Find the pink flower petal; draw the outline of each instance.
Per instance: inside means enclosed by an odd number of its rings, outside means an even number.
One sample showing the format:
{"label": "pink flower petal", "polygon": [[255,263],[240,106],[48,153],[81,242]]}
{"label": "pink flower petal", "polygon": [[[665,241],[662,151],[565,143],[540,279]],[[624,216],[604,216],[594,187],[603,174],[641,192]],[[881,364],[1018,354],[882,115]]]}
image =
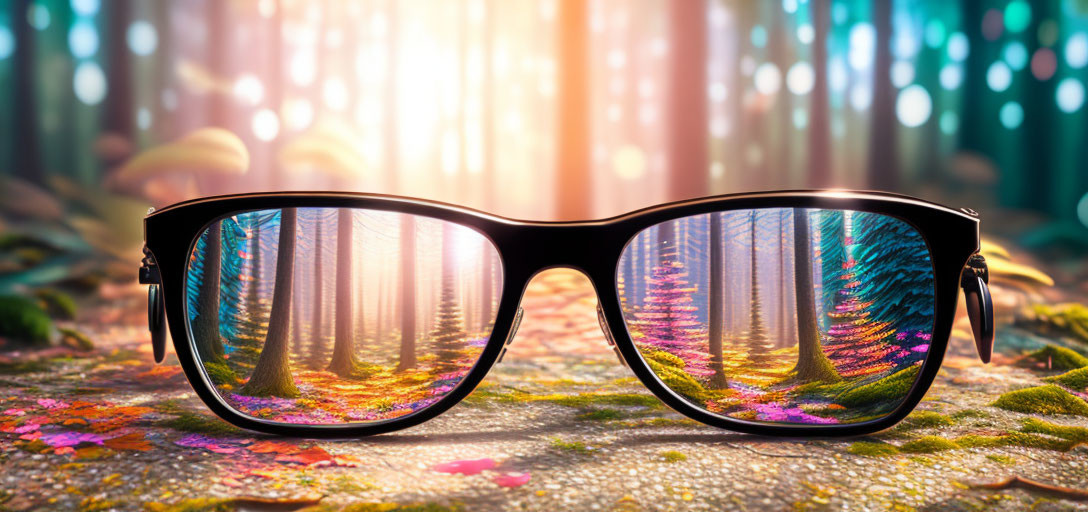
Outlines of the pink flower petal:
{"label": "pink flower petal", "polygon": [[436,465],[432,469],[433,471],[452,474],[474,475],[495,467],[496,463],[493,459],[487,458],[482,459],[455,461]]}
{"label": "pink flower petal", "polygon": [[522,486],[530,481],[531,477],[530,472],[518,474],[505,474],[494,477],[492,480],[497,486],[510,488]]}

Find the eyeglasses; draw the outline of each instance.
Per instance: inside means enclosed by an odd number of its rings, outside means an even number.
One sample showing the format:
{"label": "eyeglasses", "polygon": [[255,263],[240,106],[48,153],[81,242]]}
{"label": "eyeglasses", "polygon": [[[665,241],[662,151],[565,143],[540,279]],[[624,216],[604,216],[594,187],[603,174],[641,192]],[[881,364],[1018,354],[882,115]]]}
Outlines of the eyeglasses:
{"label": "eyeglasses", "polygon": [[155,211],[145,218],[146,246],[140,281],[149,287],[149,319],[156,362],[164,358],[167,319],[178,358],[191,385],[212,411],[239,427],[269,433],[309,437],[368,435],[404,429],[435,417],[466,397],[504,354],[521,320],[519,300],[528,282],[539,270],[567,266],[585,272],[598,292],[600,326],[619,357],[654,395],[677,412],[709,425],[747,433],[788,436],[840,436],[872,433],[897,423],[918,404],[935,377],[948,344],[960,288],[964,290],[979,356],[988,363],[992,349],[993,324],[985,261],[979,255],[978,215],[969,209],[955,210],[903,196],[869,192],[799,191],[722,196],[665,204],[605,220],[561,223],[515,221],[451,205],[399,197],[343,193],[286,193],[238,195],[194,200]]}

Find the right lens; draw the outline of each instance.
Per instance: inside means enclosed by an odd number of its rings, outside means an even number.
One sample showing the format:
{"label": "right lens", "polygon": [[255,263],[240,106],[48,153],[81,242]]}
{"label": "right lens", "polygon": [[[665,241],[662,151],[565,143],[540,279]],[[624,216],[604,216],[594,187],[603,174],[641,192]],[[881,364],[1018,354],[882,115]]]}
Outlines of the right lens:
{"label": "right lens", "polygon": [[928,247],[922,235],[910,225],[892,216],[852,211],[773,208],[721,212],[672,220],[643,230],[628,244],[621,257],[617,281],[626,327],[644,360],[664,384],[696,406],[722,416],[769,423],[806,424],[856,423],[876,419],[891,413],[908,394],[929,351],[934,324],[934,275]]}
{"label": "right lens", "polygon": [[191,335],[202,366],[223,401],[244,415],[285,423],[324,424],[366,423],[399,417],[427,408],[448,394],[476,363],[491,332],[501,291],[502,273],[496,248],[484,237],[472,229],[429,217],[363,209],[300,208],[244,212],[212,223],[200,236],[190,257],[186,278],[187,313]]}

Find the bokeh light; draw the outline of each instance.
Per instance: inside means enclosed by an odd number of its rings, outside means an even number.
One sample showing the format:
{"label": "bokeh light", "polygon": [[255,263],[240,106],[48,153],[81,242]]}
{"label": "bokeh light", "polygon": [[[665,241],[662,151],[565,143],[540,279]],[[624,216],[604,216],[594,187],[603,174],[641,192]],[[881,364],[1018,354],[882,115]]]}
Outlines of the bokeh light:
{"label": "bokeh light", "polygon": [[152,121],[152,114],[150,110],[146,108],[139,108],[137,112],[137,124],[138,128],[142,130],[146,130],[150,128]]}
{"label": "bokeh light", "polygon": [[1003,57],[1005,61],[1013,70],[1020,71],[1027,65],[1028,59],[1028,52],[1025,46],[1020,41],[1010,41],[1005,47],[1003,53]]}
{"label": "bokeh light", "polygon": [[870,66],[874,57],[876,35],[873,25],[863,22],[855,25],[851,28],[849,35],[849,55],[848,59],[851,66],[856,69],[861,70]]}
{"label": "bokeh light", "polygon": [[44,30],[49,27],[51,20],[51,15],[46,5],[36,2],[28,8],[27,15],[27,21],[32,27],[38,30]]}
{"label": "bokeh light", "polygon": [[1009,66],[1002,61],[995,61],[988,69],[986,76],[987,85],[995,92],[1002,92],[1009,88],[1011,84],[1013,76]]}
{"label": "bokeh light", "polygon": [[959,64],[947,64],[941,68],[939,75],[939,80],[941,87],[947,90],[955,90],[962,84],[963,78],[963,67]]}
{"label": "bokeh light", "polygon": [[87,20],[78,20],[71,27],[68,34],[68,43],[71,53],[78,59],[88,58],[94,55],[98,51],[99,43],[98,33],[93,23]]}
{"label": "bokeh light", "polygon": [[781,74],[777,66],[769,62],[760,65],[756,70],[754,76],[754,84],[757,91],[762,94],[771,95],[777,93],[781,85]]}
{"label": "bokeh light", "polygon": [[304,98],[299,98],[286,101],[283,110],[283,115],[285,124],[290,130],[299,131],[306,129],[311,123],[314,117],[314,110],[310,101]]}
{"label": "bokeh light", "polygon": [[792,113],[792,119],[793,125],[796,129],[800,130],[804,130],[808,125],[808,111],[802,108],[795,108]]}
{"label": "bokeh light", "polygon": [[750,39],[753,46],[757,48],[761,48],[766,47],[768,35],[766,29],[761,25],[755,25],[751,30],[750,35]]}
{"label": "bokeh light", "polygon": [[828,63],[828,83],[829,87],[832,91],[839,92],[844,91],[848,85],[849,79],[847,67],[842,58],[836,57],[832,57]]}
{"label": "bokeh light", "polygon": [[1077,207],[1077,216],[1081,223],[1086,227],[1088,227],[1088,192],[1079,200]]}
{"label": "bokeh light", "polygon": [[999,119],[1002,125],[1010,130],[1018,128],[1022,124],[1024,117],[1024,112],[1022,106],[1017,102],[1011,101],[1004,104],[999,111]]}
{"label": "bokeh light", "polygon": [[965,60],[968,56],[970,47],[968,39],[964,33],[960,32],[954,32],[949,38],[947,48],[947,55],[952,61],[961,62]]}
{"label": "bokeh light", "polygon": [[1026,29],[1031,21],[1031,8],[1028,3],[1022,0],[1013,0],[1006,5],[1004,13],[1004,18],[1005,26],[1011,33],[1018,33]]}
{"label": "bokeh light", "polygon": [[7,59],[14,53],[15,47],[15,42],[14,37],[10,29],[5,25],[0,25],[0,60]]}
{"label": "bokeh light", "polygon": [[1056,71],[1057,65],[1057,60],[1053,51],[1049,48],[1040,48],[1033,54],[1031,62],[1031,70],[1036,79],[1043,81],[1049,80],[1053,76]]}
{"label": "bokeh light", "polygon": [[958,131],[959,125],[959,115],[954,111],[944,111],[939,118],[939,127],[942,132],[947,135],[953,135]]}
{"label": "bokeh light", "polygon": [[1056,89],[1056,101],[1059,108],[1062,112],[1069,113],[1073,113],[1079,110],[1083,105],[1085,101],[1085,88],[1083,83],[1076,78],[1069,77],[1060,81]]}
{"label": "bokeh light", "polygon": [[872,102],[872,91],[869,85],[865,84],[856,84],[850,92],[850,102],[852,107],[859,111],[863,111],[868,109]]}
{"label": "bokeh light", "polygon": [[105,98],[108,88],[106,77],[101,68],[96,62],[83,62],[76,67],[73,80],[73,86],[76,97],[82,102],[87,105],[97,105]]}
{"label": "bokeh light", "polygon": [[1004,23],[1002,10],[994,9],[989,9],[984,13],[981,27],[982,33],[984,38],[990,41],[994,41],[1001,37],[1004,30]]}
{"label": "bokeh light", "polygon": [[797,37],[799,41],[803,44],[811,44],[815,38],[814,28],[811,24],[807,23],[803,23],[797,27]]}
{"label": "bokeh light", "polygon": [[915,127],[920,126],[928,120],[931,114],[932,108],[932,104],[930,96],[926,90],[921,85],[912,85],[903,89],[899,94],[896,103],[896,111],[899,121],[904,125],[908,127]]}
{"label": "bokeh light", "polygon": [[940,19],[934,18],[926,23],[924,30],[924,37],[926,45],[931,48],[938,48],[945,42],[946,31],[944,23]]}
{"label": "bokeh light", "polygon": [[132,52],[137,55],[146,56],[153,54],[157,48],[158,36],[156,29],[151,23],[143,20],[139,20],[132,23],[127,30],[126,37],[128,45]]}
{"label": "bokeh light", "polygon": [[803,95],[809,93],[812,89],[814,85],[814,72],[811,65],[805,61],[799,61],[790,67],[786,79],[787,88],[795,95]]}
{"label": "bokeh light", "polygon": [[100,6],[100,0],[72,0],[71,3],[72,10],[77,14],[83,16],[93,16],[98,13]]}
{"label": "bokeh light", "polygon": [[612,156],[612,163],[613,169],[617,176],[624,179],[633,180],[641,178],[645,174],[647,167],[647,159],[645,153],[638,146],[627,144],[617,149]]}
{"label": "bokeh light", "polygon": [[915,73],[915,68],[911,62],[902,60],[894,62],[890,71],[890,77],[894,87],[901,88],[905,87],[914,81]]}
{"label": "bokeh light", "polygon": [[232,89],[233,97],[246,104],[257,106],[262,101],[264,93],[264,87],[259,78],[251,73],[246,73],[239,77],[234,83]]}
{"label": "bokeh light", "polygon": [[261,109],[254,114],[251,125],[254,134],[259,140],[268,141],[275,139],[279,132],[279,120],[276,114],[270,109]]}
{"label": "bokeh light", "polygon": [[1088,35],[1084,32],[1078,32],[1069,37],[1066,43],[1064,52],[1066,61],[1069,66],[1074,69],[1079,69],[1088,65]]}

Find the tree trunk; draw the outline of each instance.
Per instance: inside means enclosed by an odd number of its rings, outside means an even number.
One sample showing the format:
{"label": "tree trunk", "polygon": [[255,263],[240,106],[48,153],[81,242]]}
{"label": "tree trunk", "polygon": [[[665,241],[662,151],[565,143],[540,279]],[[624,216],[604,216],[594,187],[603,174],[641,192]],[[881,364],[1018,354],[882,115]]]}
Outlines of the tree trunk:
{"label": "tree trunk", "polygon": [[784,218],[786,210],[780,208],[778,217],[779,239],[778,269],[779,279],[778,308],[778,333],[776,347],[781,348],[789,346],[789,340],[788,323],[789,315],[787,299],[786,258],[787,257],[785,223]]}
{"label": "tree trunk", "polygon": [[872,113],[868,162],[868,178],[870,187],[875,190],[895,191],[899,185],[899,166],[896,136],[895,91],[890,79],[892,23],[892,3],[886,0],[873,0],[872,9],[876,35],[873,83]]}
{"label": "tree trunk", "polygon": [[482,279],[481,286],[482,290],[481,301],[481,325],[485,330],[489,330],[489,327],[494,320],[493,315],[493,256],[490,242],[485,239],[482,243]]}
{"label": "tree trunk", "polygon": [[723,315],[724,304],[723,283],[722,224],[721,213],[711,213],[710,218],[710,256],[708,309],[710,366],[713,373],[709,383],[710,389],[724,389],[728,385],[724,370],[723,339]]}
{"label": "tree trunk", "polygon": [[204,362],[221,361],[224,352],[220,335],[219,309],[220,299],[221,239],[221,222],[216,221],[210,225],[205,234],[205,245],[203,259],[203,276],[197,298],[197,309],[199,313],[192,325],[193,336],[200,356]]}
{"label": "tree trunk", "polygon": [[589,66],[588,3],[581,0],[559,0],[558,11],[558,76],[557,105],[558,111],[557,158],[556,211],[560,220],[580,220],[588,218],[591,212],[591,198],[590,119]]}
{"label": "tree trunk", "polygon": [[[131,80],[130,51],[123,36],[107,38],[107,69],[109,84],[107,95],[104,102],[104,114],[102,119],[104,131],[122,136],[131,143],[135,144],[134,132],[133,95]],[[131,18],[131,0],[111,0],[108,4],[109,22],[114,34],[124,34]]]}
{"label": "tree trunk", "polygon": [[808,210],[794,208],[794,244],[795,290],[798,329],[798,362],[792,371],[796,380],[800,382],[836,382],[842,380],[821,348],[819,330],[817,325],[814,286],[812,273],[811,250]]}
{"label": "tree trunk", "polygon": [[767,361],[770,349],[762,316],[762,301],[760,297],[758,283],[758,265],[756,210],[750,210],[750,246],[751,290],[749,310],[750,317],[747,343],[748,351],[747,358],[758,365]]}
{"label": "tree trunk", "polygon": [[354,356],[353,330],[352,289],[353,280],[352,273],[352,209],[340,208],[337,215],[337,259],[336,268],[335,340],[332,358],[327,369],[343,378],[350,377],[356,368]]}
{"label": "tree trunk", "polygon": [[400,306],[402,315],[401,320],[401,341],[397,372],[415,368],[417,364],[415,321],[415,276],[416,236],[415,217],[404,213],[401,217],[400,247],[401,265],[401,290],[402,298]]}
{"label": "tree trunk", "polygon": [[323,315],[323,304],[322,247],[323,243],[321,209],[314,212],[314,227],[315,233],[314,252],[314,275],[311,324],[311,339],[309,361],[309,366],[316,369],[321,367],[323,360],[325,348]]}
{"label": "tree trunk", "polygon": [[808,136],[809,185],[814,188],[831,187],[834,181],[832,172],[830,130],[829,120],[830,114],[827,69],[827,37],[830,23],[829,14],[831,0],[810,0],[810,11],[813,19],[814,37],[812,47],[812,65],[814,73],[814,83],[810,96]]}
{"label": "tree trunk", "polygon": [[667,144],[668,166],[668,200],[687,199],[706,195],[709,187],[707,97],[707,45],[706,0],[682,0],[669,3],[670,44],[669,51],[669,124]]}
{"label": "tree trunk", "polygon": [[282,209],[279,239],[277,251],[276,274],[268,332],[257,363],[249,380],[240,390],[240,394],[252,396],[272,396],[288,398],[297,397],[299,392],[294,382],[289,365],[288,340],[288,332],[292,292],[297,216],[297,208]]}
{"label": "tree trunk", "polygon": [[14,175],[29,182],[40,184],[45,181],[41,166],[41,157],[39,153],[39,135],[37,117],[35,58],[35,30],[27,21],[28,9],[35,3],[30,0],[14,0],[11,4],[11,17],[15,42],[15,51],[13,58],[11,79],[13,83],[11,113],[12,111],[14,130],[12,144]]}

